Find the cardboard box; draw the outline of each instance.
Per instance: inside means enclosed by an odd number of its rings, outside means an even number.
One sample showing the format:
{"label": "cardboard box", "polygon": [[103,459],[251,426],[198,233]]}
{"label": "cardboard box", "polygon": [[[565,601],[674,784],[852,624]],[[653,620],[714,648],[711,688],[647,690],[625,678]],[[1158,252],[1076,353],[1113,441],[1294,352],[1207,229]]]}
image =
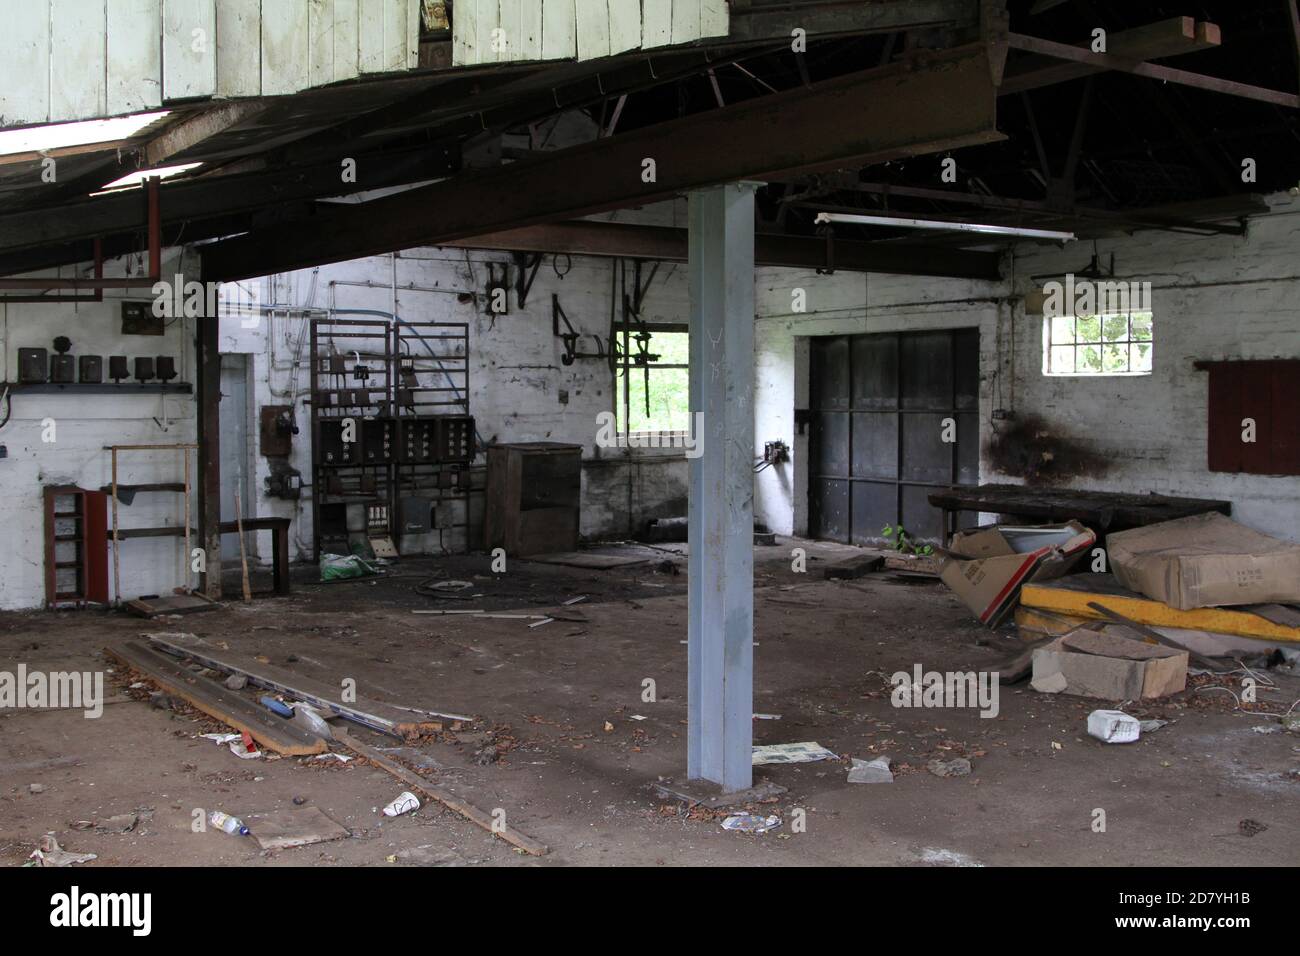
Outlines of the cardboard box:
{"label": "cardboard box", "polygon": [[1259,603],[1300,603],[1300,545],[1284,541],[1243,526],[1216,512],[1177,519],[1109,535],[1106,544],[1113,575],[1125,587],[1180,610]]}
{"label": "cardboard box", "polygon": [[1045,580],[1065,575],[1096,543],[1095,533],[1072,520],[1064,525],[1026,526],[991,526],[957,534],[947,549],[940,549],[943,560],[940,570],[940,578],[988,627],[996,627],[1017,604],[1020,588],[1028,581]]}
{"label": "cardboard box", "polygon": [[1077,629],[1034,651],[1032,659],[1033,673],[1032,686],[1060,687],[1060,678],[1064,679],[1063,693],[1106,700],[1134,700],[1158,698],[1181,692],[1186,686],[1189,653],[1162,645],[1145,643],[1135,631],[1121,625],[1108,625],[1098,630],[1083,628]]}

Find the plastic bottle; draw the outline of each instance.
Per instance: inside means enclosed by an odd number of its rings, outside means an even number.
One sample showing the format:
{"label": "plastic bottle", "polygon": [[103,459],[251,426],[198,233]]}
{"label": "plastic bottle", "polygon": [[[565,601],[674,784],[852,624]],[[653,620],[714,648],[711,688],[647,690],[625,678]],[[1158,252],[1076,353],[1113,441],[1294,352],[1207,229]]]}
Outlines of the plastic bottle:
{"label": "plastic bottle", "polygon": [[229,815],[219,810],[212,810],[208,819],[211,826],[231,835],[248,836],[250,831],[248,827],[244,825],[240,819]]}

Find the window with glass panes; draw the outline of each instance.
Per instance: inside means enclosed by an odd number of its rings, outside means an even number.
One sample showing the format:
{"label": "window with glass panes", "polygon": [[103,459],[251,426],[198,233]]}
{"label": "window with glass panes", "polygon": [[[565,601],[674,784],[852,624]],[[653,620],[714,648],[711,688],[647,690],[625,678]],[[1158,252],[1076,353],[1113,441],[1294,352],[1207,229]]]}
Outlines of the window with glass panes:
{"label": "window with glass panes", "polygon": [[1153,367],[1153,317],[1151,312],[1083,316],[1049,316],[1044,318],[1044,375],[1131,375],[1150,374]]}

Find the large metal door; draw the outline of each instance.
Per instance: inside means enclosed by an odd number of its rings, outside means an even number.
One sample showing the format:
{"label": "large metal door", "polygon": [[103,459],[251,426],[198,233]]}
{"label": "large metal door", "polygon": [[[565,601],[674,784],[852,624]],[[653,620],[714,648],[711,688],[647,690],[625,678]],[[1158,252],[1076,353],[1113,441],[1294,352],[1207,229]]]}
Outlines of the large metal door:
{"label": "large metal door", "polygon": [[821,337],[811,339],[810,391],[809,530],[812,537],[862,545],[882,544],[884,526],[903,526],[912,539],[937,542],[942,536],[942,514],[926,501],[931,488],[978,482],[979,438],[978,406],[979,337],[977,328],[920,332]]}

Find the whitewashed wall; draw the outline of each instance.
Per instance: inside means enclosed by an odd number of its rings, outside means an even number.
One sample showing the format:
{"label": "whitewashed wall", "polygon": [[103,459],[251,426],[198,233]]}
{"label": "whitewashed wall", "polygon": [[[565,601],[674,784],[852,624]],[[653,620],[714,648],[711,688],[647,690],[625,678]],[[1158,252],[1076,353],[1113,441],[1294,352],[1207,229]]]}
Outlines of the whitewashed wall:
{"label": "whitewashed wall", "polygon": [[[513,286],[514,266],[508,254],[437,248],[405,249],[397,258],[397,314],[409,321],[468,322],[470,339],[470,400],[478,431],[485,441],[562,441],[584,446],[582,533],[593,536],[622,535],[648,518],[686,513],[687,462],[682,454],[657,449],[611,450],[596,448],[597,414],[614,409],[614,384],[606,362],[582,359],[567,367],[561,363],[562,344],[552,333],[551,297],[554,292],[575,328],[583,335],[580,351],[594,350],[593,334],[607,340],[610,318],[612,266],[610,260],[574,256],[570,271],[560,278],[549,255],[543,262],[521,311]],[[275,277],[274,302],[284,306],[393,311],[393,260],[386,255],[321,267],[302,271]],[[299,337],[307,331],[300,317],[274,318],[251,330],[234,317],[222,321],[221,351],[249,354],[257,404],[289,404],[288,386]],[[311,546],[311,517],[308,491],[300,502],[281,501],[264,495],[267,460],[253,449],[251,455],[258,514],[292,517],[295,553],[304,556]],[[685,266],[664,265],[645,299],[644,314],[648,322],[686,322],[688,313]],[[512,265],[510,313],[495,317],[483,314],[488,262]],[[307,365],[301,365],[294,400],[301,432],[294,440],[292,463],[310,481],[309,411],[301,404],[310,382]],[[447,548],[482,547],[477,533],[469,543],[459,534],[443,537]],[[483,498],[474,497],[470,525],[481,528]],[[478,304],[459,301],[457,292],[480,292]],[[263,560],[270,558],[268,542],[257,548]],[[264,285],[262,295],[269,300],[273,290]]]}
{"label": "whitewashed wall", "polygon": [[[111,481],[110,455],[102,446],[113,444],[165,444],[196,441],[196,412],[194,396],[149,394],[89,395],[71,391],[65,394],[12,394],[12,418],[0,431],[0,440],[9,454],[0,463],[0,609],[39,607],[44,601],[44,526],[42,488],[52,484],[72,484],[95,491]],[[0,304],[0,345],[6,381],[17,382],[19,347],[42,347],[52,352],[52,338],[64,334],[72,341],[72,355],[97,354],[105,357],[105,378],[108,355],[145,356],[170,355],[176,359],[179,381],[194,382],[193,320],[178,319],[166,328],[164,336],[121,336],[121,299],[148,297],[148,293],[109,291],[103,303],[53,304]],[[120,543],[122,595],[126,598],[167,592],[184,581],[177,568],[184,549],[181,538],[144,538]],[[130,506],[118,506],[121,527],[181,526],[184,497],[175,494],[141,493]],[[120,483],[178,482],[184,477],[179,452],[123,452],[119,465]],[[47,418],[55,424],[54,442],[43,441]],[[121,261],[106,263],[106,275],[121,275]],[[169,274],[173,261],[167,260],[163,274]]]}
{"label": "whitewashed wall", "polygon": [[0,32],[0,127],[99,118],[156,109],[173,102],[216,97],[276,96],[369,74],[399,72],[418,67],[420,0],[13,0],[4,4],[5,29]]}

